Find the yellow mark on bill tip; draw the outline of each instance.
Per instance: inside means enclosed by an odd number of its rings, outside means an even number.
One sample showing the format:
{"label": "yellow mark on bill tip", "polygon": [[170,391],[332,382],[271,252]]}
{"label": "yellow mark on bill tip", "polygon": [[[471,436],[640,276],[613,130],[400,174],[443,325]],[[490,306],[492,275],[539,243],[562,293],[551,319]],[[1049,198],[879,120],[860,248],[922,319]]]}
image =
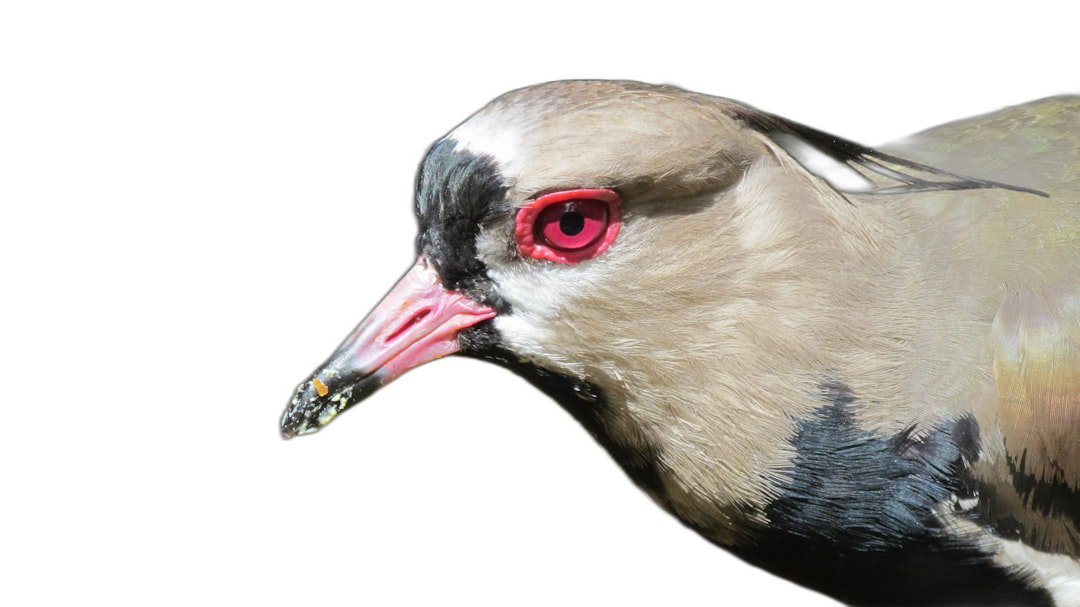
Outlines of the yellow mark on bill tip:
{"label": "yellow mark on bill tip", "polygon": [[326,396],[329,390],[326,385],[321,382],[318,378],[313,378],[312,382],[314,386],[320,397]]}

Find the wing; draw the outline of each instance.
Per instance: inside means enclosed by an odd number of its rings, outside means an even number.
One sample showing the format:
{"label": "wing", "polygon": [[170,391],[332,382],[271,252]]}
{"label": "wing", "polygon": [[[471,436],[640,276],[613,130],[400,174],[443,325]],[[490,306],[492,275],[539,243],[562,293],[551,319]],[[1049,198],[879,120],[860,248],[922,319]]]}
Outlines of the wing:
{"label": "wing", "polygon": [[[934,166],[941,177],[972,176],[963,179],[974,183],[991,174],[995,181],[982,183],[990,186],[1049,195],[1054,205],[1075,221],[1080,215],[1076,208],[1080,191],[1080,94],[1044,99],[932,128],[882,148],[888,152]],[[888,163],[889,158],[878,158]]]}
{"label": "wing", "polygon": [[994,320],[994,376],[996,384],[999,426],[1004,441],[1005,461],[1001,461],[990,514],[999,530],[1041,550],[1080,555],[1080,291],[1063,289],[1055,291],[1021,289],[1007,295]]}
{"label": "wing", "polygon": [[[975,470],[979,494],[979,518],[1004,537],[1019,540],[1038,549],[1080,557],[1080,96],[1047,99],[938,127],[916,135],[889,148],[897,153],[963,175],[981,176],[1046,192],[1049,198],[983,189],[966,194],[962,202],[944,196],[919,202],[947,233],[945,244],[937,243],[932,264],[940,271],[935,276],[951,285],[949,293],[975,302],[976,319],[993,319],[991,338],[993,362],[988,379],[997,396],[985,402],[983,443],[988,449]],[[976,309],[985,305],[985,316]]]}

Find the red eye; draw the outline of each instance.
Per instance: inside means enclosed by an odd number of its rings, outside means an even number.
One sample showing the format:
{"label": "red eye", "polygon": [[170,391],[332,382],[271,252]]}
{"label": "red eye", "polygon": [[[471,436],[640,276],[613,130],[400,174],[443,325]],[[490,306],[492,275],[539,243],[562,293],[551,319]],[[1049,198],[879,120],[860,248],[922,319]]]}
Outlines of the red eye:
{"label": "red eye", "polygon": [[575,263],[598,256],[616,239],[620,226],[619,208],[622,200],[615,191],[604,189],[585,189],[551,193],[537,199],[519,211],[516,220],[516,236],[520,252],[526,256],[564,263]]}

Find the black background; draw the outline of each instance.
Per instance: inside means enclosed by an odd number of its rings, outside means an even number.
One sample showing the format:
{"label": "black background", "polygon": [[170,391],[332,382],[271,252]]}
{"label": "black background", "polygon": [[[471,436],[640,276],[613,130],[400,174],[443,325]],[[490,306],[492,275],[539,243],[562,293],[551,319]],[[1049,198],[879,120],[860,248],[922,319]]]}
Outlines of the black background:
{"label": "black background", "polygon": [[[746,591],[757,601],[822,601],[738,563],[677,526],[637,492],[562,411],[512,376],[479,363],[447,359],[417,369],[318,434],[285,443],[278,435],[279,417],[294,387],[330,354],[414,262],[414,179],[425,150],[491,99],[528,84],[567,79],[631,79],[727,97],[869,146],[881,145],[928,127],[1064,91],[1065,86],[1026,74],[954,68],[924,69],[861,69],[828,54],[785,53],[786,60],[721,48],[643,59],[615,54],[587,59],[517,58],[505,40],[398,39],[393,46],[368,41],[358,32],[286,31],[238,47],[193,76],[199,91],[179,93],[193,107],[190,137],[205,137],[187,212],[210,227],[188,245],[214,254],[191,268],[199,288],[188,305],[203,319],[198,362],[198,399],[170,408],[170,422],[191,432],[170,455],[161,501],[173,512],[167,519],[181,541],[202,544],[201,576],[245,588],[408,598],[551,599],[571,595],[588,599],[735,602],[730,598]],[[394,55],[403,43],[418,50],[419,56]]]}

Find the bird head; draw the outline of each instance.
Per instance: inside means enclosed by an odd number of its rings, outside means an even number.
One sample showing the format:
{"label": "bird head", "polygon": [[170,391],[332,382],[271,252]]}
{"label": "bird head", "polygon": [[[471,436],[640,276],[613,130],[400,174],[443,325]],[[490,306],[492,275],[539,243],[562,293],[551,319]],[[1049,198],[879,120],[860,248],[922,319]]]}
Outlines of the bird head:
{"label": "bird head", "polygon": [[[894,271],[890,218],[874,205],[861,205],[798,162],[782,140],[792,138],[834,160],[875,168],[884,163],[923,172],[900,180],[911,190],[986,186],[952,175],[882,154],[734,102],[666,87],[627,82],[554,82],[511,92],[493,101],[436,143],[420,167],[415,204],[419,225],[417,262],[319,370],[299,386],[281,421],[285,437],[313,432],[409,369],[448,354],[461,354],[495,361],[523,375],[570,410],[648,492],[690,524],[703,529],[730,528],[733,517],[759,513],[792,457],[788,444],[796,419],[812,408],[823,377],[855,368],[872,385],[875,373],[895,362],[881,352],[871,361],[858,356],[859,329],[876,321],[861,311],[868,300],[888,301],[888,294],[877,293],[880,272]],[[717,530],[713,539],[732,540]]]}
{"label": "bird head", "polygon": [[[479,111],[432,146],[419,171],[415,205],[419,226],[416,263],[321,368],[299,387],[281,422],[285,437],[312,432],[413,367],[452,353],[487,359],[517,372],[563,405],[659,504],[711,540],[806,583],[828,585],[800,574],[800,558],[777,557],[798,543],[815,556],[817,539],[843,550],[896,545],[953,490],[946,477],[962,458],[961,448],[946,440],[915,438],[910,419],[919,419],[901,385],[912,366],[911,344],[934,313],[919,295],[919,231],[931,231],[932,211],[913,219],[928,198],[900,197],[910,204],[890,204],[882,194],[986,188],[1039,191],[974,179],[894,157],[725,99],[637,82],[552,82],[507,93]],[[835,176],[809,167],[830,159],[860,191],[840,186]],[[936,430],[938,438],[969,435],[967,418]],[[875,415],[900,410],[891,420]]]}

